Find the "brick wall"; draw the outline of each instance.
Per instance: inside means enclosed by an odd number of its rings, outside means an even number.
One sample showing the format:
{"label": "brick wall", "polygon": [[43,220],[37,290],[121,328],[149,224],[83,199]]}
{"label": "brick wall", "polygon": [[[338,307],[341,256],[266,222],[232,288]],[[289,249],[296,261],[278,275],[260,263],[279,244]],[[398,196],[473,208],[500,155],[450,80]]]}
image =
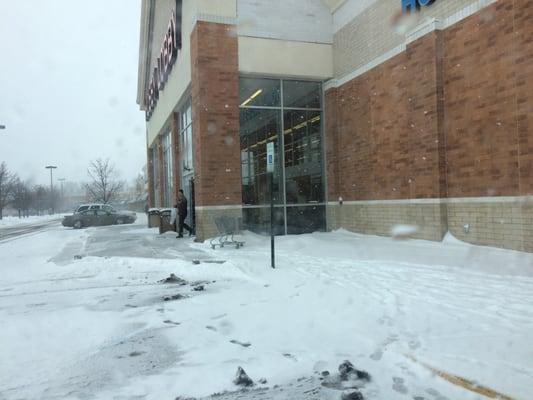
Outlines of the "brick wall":
{"label": "brick wall", "polygon": [[[393,224],[412,222],[421,225],[422,238],[435,239],[448,229],[455,235],[472,243],[493,245],[520,250],[533,251],[533,206],[529,203],[515,203],[507,197],[498,201],[498,196],[527,196],[533,193],[533,2],[525,0],[501,0],[442,31],[432,32],[409,44],[404,52],[339,87],[326,92],[326,140],[329,201],[335,200],[340,196],[350,203],[343,206],[329,204],[330,227],[342,226],[362,232],[386,234]],[[490,201],[447,201],[436,206],[415,206],[416,212],[400,202],[396,205],[386,201],[404,199],[443,199],[464,197],[491,197]],[[379,200],[375,203],[363,204],[367,200]],[[435,228],[427,230],[430,222]]]}
{"label": "brick wall", "polygon": [[[241,185],[238,88],[238,47],[235,27],[231,25],[198,21],[191,35],[191,52],[192,74],[191,92],[192,100],[193,138],[195,181],[195,198],[196,206],[204,210],[210,206],[236,205],[240,206],[242,202]],[[197,211],[197,238],[202,239],[212,231],[213,221],[204,219],[201,213]]]}
{"label": "brick wall", "polygon": [[203,22],[198,21],[191,35],[192,91],[193,130],[196,202],[197,206],[234,204],[241,204],[242,200],[241,190],[238,85],[238,75],[237,38],[231,25]]}
{"label": "brick wall", "polygon": [[446,45],[444,62],[445,128],[447,136],[448,190],[449,197],[492,196],[513,196],[533,193],[532,171],[533,143],[533,1],[501,0],[477,14],[451,27],[444,32]]}
{"label": "brick wall", "polygon": [[399,55],[333,91],[326,91],[328,170],[328,192],[333,199],[341,196],[346,200],[400,199],[411,198],[433,198],[442,196],[444,182],[439,177],[444,165],[439,153],[442,121],[438,116],[442,104],[439,98],[441,80],[438,75],[439,59],[436,54],[441,54],[442,38],[440,33],[434,31],[408,46],[407,51]]}
{"label": "brick wall", "polygon": [[[393,20],[401,11],[401,0],[378,0],[334,33],[334,72],[337,79],[366,64],[403,43],[405,39],[405,33],[401,32],[402,28],[397,26]],[[487,2],[491,0],[440,0],[428,7],[423,7],[417,19],[411,22],[418,23],[424,19],[434,18],[443,20],[468,7],[474,6],[483,1]],[[345,12],[342,6],[337,12]],[[348,0],[352,2],[361,0]]]}

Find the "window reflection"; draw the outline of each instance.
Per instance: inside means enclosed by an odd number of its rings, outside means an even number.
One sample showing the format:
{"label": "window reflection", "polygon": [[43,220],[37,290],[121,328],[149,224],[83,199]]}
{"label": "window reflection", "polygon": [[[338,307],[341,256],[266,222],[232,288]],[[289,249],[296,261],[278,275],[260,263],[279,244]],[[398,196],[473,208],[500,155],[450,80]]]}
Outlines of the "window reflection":
{"label": "window reflection", "polygon": [[[268,231],[270,224],[270,211],[268,207],[270,200],[270,178],[266,171],[266,143],[273,142],[275,146],[275,169],[273,186],[275,203],[284,206],[276,207],[275,228],[288,233],[301,233],[325,229],[325,220],[324,195],[322,151],[322,132],[321,87],[320,83],[303,81],[270,79],[240,78],[240,105],[241,171],[242,182],[243,204],[247,206],[243,212],[245,227],[258,232]],[[281,99],[281,87],[283,87],[283,99]],[[294,208],[287,205],[299,205]]]}
{"label": "window reflection", "polygon": [[321,109],[321,88],[319,83],[315,82],[291,80],[283,80],[283,103],[285,108],[310,108]]}
{"label": "window reflection", "polygon": [[239,103],[241,107],[248,107],[252,106],[265,107],[280,107],[280,81],[276,79],[241,78],[239,82],[239,93],[240,99]]}
{"label": "window reflection", "polygon": [[180,127],[181,149],[182,167],[184,173],[192,172],[193,168],[193,156],[192,133],[192,108],[189,100],[180,111]]}
{"label": "window reflection", "polygon": [[266,144],[270,142],[274,142],[275,152],[275,160],[276,170],[274,176],[274,199],[276,203],[282,202],[281,187],[281,168],[279,160],[279,149],[281,126],[279,112],[278,110],[260,109],[241,109],[240,124],[241,122],[241,168],[243,199],[244,205],[270,204],[269,183],[266,168]]}
{"label": "window reflection", "polygon": [[286,203],[298,203],[319,202],[323,201],[322,172],[321,147],[321,113],[317,111],[303,111],[291,110],[284,112],[284,137],[285,159],[286,199]]}

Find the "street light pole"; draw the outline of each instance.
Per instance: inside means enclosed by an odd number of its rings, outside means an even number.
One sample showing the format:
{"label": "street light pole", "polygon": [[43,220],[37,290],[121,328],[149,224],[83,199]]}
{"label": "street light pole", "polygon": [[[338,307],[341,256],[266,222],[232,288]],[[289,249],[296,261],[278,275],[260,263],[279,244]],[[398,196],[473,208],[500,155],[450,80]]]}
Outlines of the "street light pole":
{"label": "street light pole", "polygon": [[51,170],[50,171],[50,196],[51,202],[52,214],[55,214],[54,210],[53,191],[53,169],[57,169],[57,166],[49,165],[44,168]]}
{"label": "street light pole", "polygon": [[63,186],[63,182],[67,179],[63,178],[58,178],[58,182],[59,180],[61,184],[61,201],[60,206],[61,204],[61,209],[65,208],[64,207],[64,199]]}

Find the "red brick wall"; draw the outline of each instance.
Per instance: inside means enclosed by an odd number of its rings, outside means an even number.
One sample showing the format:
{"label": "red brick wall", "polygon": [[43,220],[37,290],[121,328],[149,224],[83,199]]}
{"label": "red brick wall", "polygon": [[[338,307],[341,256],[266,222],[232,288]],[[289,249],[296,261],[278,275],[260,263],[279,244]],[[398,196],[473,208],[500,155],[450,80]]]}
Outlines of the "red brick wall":
{"label": "red brick wall", "polygon": [[238,50],[237,39],[232,25],[204,22],[198,21],[191,35],[192,91],[192,101],[194,154],[196,206],[214,205],[242,204],[241,185],[238,92]]}
{"label": "red brick wall", "polygon": [[442,83],[438,75],[438,56],[442,40],[439,33],[431,33],[410,45],[406,51],[372,70],[332,91],[326,93],[328,167],[328,183],[330,197],[342,196],[346,200],[391,199],[440,197],[441,191],[440,170],[443,166],[439,157],[439,136],[442,132],[437,110],[442,106],[438,96],[438,84]]}
{"label": "red brick wall", "polygon": [[450,197],[523,195],[533,193],[533,13],[533,0],[501,0],[473,16],[445,30],[444,88],[445,100],[445,129],[447,134],[448,188]]}
{"label": "red brick wall", "polygon": [[500,0],[493,5],[441,32],[433,32],[408,45],[406,51],[336,89],[326,91],[326,136],[328,187],[329,200],[334,200],[340,195],[346,200],[459,197],[470,196],[520,195],[533,194],[533,1]]}

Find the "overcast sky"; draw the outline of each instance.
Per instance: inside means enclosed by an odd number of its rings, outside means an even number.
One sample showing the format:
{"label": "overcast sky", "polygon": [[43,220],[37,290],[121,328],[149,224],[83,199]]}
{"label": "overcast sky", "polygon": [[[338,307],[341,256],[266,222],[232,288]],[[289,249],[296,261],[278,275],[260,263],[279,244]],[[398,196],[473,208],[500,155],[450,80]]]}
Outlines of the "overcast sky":
{"label": "overcast sky", "polygon": [[10,169],[24,179],[32,179],[34,183],[49,183],[49,171],[43,167],[50,164],[59,166],[54,172],[54,178],[65,178],[69,181],[87,181],[87,166],[92,159],[110,157],[124,179],[130,180],[138,174],[146,161],[144,116],[136,104],[136,92],[140,14],[140,0],[0,0],[0,125],[6,125],[6,130],[0,130],[0,162],[5,161]]}

